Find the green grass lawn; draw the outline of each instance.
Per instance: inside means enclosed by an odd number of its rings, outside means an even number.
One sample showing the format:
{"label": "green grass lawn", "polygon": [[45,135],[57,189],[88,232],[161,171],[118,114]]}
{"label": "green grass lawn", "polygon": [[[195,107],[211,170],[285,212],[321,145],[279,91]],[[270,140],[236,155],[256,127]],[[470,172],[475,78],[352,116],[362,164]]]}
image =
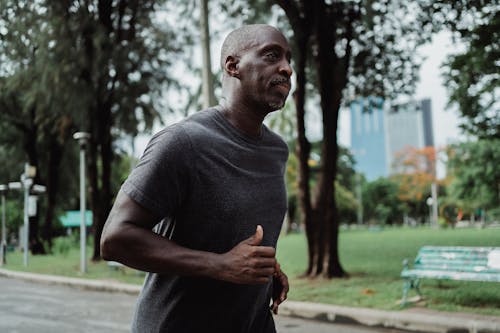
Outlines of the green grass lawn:
{"label": "green grass lawn", "polygon": [[92,257],[92,250],[90,245],[87,249],[87,274],[80,274],[80,260],[79,243],[75,243],[73,247],[71,247],[67,253],[63,254],[39,255],[34,256],[30,255],[27,268],[23,264],[23,254],[19,251],[7,253],[7,264],[3,268],[20,271],[82,278],[107,280],[109,281],[142,284],[145,274],[124,266],[123,269],[115,269],[108,267],[107,262],[103,261],[94,262],[89,259]]}
{"label": "green grass lawn", "polygon": [[[399,276],[403,268],[402,263],[405,257],[413,261],[420,247],[427,245],[492,246],[500,247],[500,229],[469,229],[387,228],[382,231],[355,230],[341,231],[339,254],[344,268],[350,276],[349,278],[328,280],[324,279],[303,279],[297,278],[305,271],[307,259],[305,236],[301,234],[290,235],[281,238],[278,247],[278,258],[283,268],[288,274],[291,281],[290,299],[297,300],[394,310],[399,308],[397,301],[401,299],[403,282]],[[496,283],[488,283],[461,281],[443,281],[424,279],[421,284],[421,290],[425,298],[424,302],[417,305],[438,310],[471,312],[486,314],[500,315],[500,285]],[[416,296],[415,292],[411,291],[409,296]]]}
{"label": "green grass lawn", "polygon": [[[402,280],[399,276],[401,272],[403,258],[409,258],[411,262],[422,245],[500,246],[500,229],[467,229],[387,228],[381,231],[357,230],[341,230],[339,251],[341,262],[351,277],[342,279],[302,279],[298,277],[305,271],[307,261],[306,242],[303,234],[294,234],[281,237],[278,246],[278,258],[284,271],[288,274],[291,284],[289,299],[316,302],[394,310],[400,309],[396,303],[402,296]],[[496,283],[486,283],[459,281],[422,280],[421,290],[425,298],[423,302],[413,306],[425,307],[438,310],[457,311],[495,315],[500,315],[500,285]],[[142,283],[143,277],[132,269],[112,270],[102,261],[97,263],[89,262],[88,273],[83,276],[79,273],[79,256],[78,243],[65,255],[30,256],[29,267],[25,268],[22,261],[22,254],[18,252],[8,254],[6,269],[88,278],[94,278],[138,284]],[[411,291],[409,297],[414,296],[415,292]]]}

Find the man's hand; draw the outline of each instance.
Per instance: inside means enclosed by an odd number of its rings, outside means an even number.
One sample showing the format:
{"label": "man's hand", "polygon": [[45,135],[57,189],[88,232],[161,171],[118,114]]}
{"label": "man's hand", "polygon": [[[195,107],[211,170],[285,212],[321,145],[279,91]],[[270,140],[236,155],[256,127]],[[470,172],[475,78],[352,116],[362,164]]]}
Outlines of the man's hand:
{"label": "man's hand", "polygon": [[272,247],[260,246],[263,238],[263,230],[262,226],[258,225],[255,234],[249,238],[241,242],[228,252],[222,255],[222,269],[220,272],[220,279],[229,282],[241,284],[263,284],[268,283],[276,271],[275,249]]}
{"label": "man's hand", "polygon": [[287,275],[281,271],[279,263],[276,263],[275,273],[273,275],[273,291],[272,296],[273,302],[271,306],[271,309],[274,314],[278,314],[278,308],[280,304],[286,300],[289,289],[289,285]]}

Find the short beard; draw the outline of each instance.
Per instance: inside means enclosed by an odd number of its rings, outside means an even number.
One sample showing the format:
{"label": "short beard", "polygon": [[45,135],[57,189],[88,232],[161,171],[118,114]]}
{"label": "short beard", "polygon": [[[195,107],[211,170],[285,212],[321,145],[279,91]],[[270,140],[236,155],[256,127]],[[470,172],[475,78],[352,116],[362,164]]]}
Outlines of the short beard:
{"label": "short beard", "polygon": [[270,109],[273,111],[276,111],[283,108],[285,104],[285,101],[281,101],[283,102],[271,102],[268,104]]}

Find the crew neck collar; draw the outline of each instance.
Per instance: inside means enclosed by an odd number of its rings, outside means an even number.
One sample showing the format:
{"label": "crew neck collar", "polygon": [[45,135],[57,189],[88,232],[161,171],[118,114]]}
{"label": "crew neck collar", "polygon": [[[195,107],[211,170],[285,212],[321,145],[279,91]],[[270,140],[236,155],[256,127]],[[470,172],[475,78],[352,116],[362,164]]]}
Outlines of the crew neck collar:
{"label": "crew neck collar", "polygon": [[225,107],[218,105],[214,107],[215,113],[220,120],[224,127],[225,127],[237,136],[245,141],[252,143],[258,143],[262,141],[264,137],[265,131],[265,126],[266,125],[262,124],[259,136],[253,136],[246,133],[232,124],[226,117],[224,114]]}

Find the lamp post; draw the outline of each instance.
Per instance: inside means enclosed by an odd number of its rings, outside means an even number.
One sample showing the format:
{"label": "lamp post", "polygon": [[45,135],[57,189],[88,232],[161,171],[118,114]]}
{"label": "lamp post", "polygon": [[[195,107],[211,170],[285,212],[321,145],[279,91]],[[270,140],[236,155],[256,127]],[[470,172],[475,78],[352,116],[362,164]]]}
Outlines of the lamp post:
{"label": "lamp post", "polygon": [[437,185],[434,181],[431,186],[432,206],[432,217],[435,228],[436,227],[438,226],[438,206],[437,189]]}
{"label": "lamp post", "polygon": [[80,267],[81,273],[86,273],[87,269],[86,256],[86,222],[85,215],[86,211],[85,170],[85,151],[87,142],[90,138],[90,134],[85,132],[78,132],[73,134],[73,138],[79,142],[80,146],[80,212],[81,216],[80,231]]}
{"label": "lamp post", "polygon": [[[362,193],[361,174],[359,171],[355,171],[355,183],[356,189],[355,187],[356,196],[358,201],[357,216],[357,224],[362,226],[363,222],[363,206]],[[351,153],[354,158],[357,154],[360,157],[364,156],[366,152],[365,149],[358,149],[360,150],[351,149]]]}
{"label": "lamp post", "polygon": [[8,189],[8,185],[0,185],[0,192],[2,196],[2,222],[1,229],[2,235],[1,233],[0,255],[0,266],[2,266],[6,264],[6,220],[5,222],[6,216],[6,204],[5,199],[6,193]]}
{"label": "lamp post", "polygon": [[23,187],[24,193],[24,242],[23,251],[24,251],[23,255],[24,260],[23,261],[25,267],[29,266],[28,265],[29,241],[29,211],[28,207],[29,203],[29,194],[31,187],[33,184],[33,179],[36,174],[36,167],[30,165],[26,163],[24,172],[21,176],[21,182]]}

